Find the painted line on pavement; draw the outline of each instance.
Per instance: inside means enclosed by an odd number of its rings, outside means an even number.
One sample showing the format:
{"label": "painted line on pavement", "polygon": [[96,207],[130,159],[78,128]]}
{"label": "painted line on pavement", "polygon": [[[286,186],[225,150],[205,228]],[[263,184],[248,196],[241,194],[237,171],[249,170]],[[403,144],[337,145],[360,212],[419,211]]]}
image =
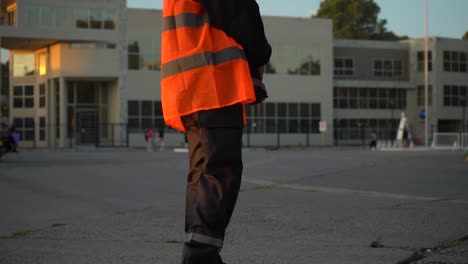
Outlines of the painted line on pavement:
{"label": "painted line on pavement", "polygon": [[436,197],[420,196],[404,194],[391,193],[370,191],[357,190],[341,188],[326,187],[320,186],[315,186],[295,184],[280,184],[270,181],[262,180],[243,176],[243,181],[257,185],[272,186],[294,190],[306,191],[319,192],[330,193],[349,194],[353,194],[368,197],[387,198],[394,199],[409,200],[429,202],[445,201],[453,203],[462,204],[468,205],[468,200],[458,199],[452,199]]}

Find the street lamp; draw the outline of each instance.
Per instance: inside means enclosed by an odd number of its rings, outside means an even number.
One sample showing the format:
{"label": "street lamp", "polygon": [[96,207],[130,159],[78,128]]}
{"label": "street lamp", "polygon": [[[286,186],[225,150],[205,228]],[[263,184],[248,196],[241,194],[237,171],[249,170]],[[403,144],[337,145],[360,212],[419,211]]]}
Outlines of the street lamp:
{"label": "street lamp", "polygon": [[389,105],[391,112],[390,129],[391,130],[387,132],[390,134],[390,139],[393,146],[394,132],[393,134],[394,129],[392,127],[394,124],[394,117],[395,101],[394,99],[393,99],[389,101]]}
{"label": "street lamp", "polygon": [[462,102],[462,134],[463,132],[462,136],[463,138],[463,135],[466,131],[466,127],[465,114],[466,102],[468,98],[465,91],[465,95],[459,97],[459,101]]}
{"label": "street lamp", "polygon": [[428,98],[428,46],[428,0],[425,0],[425,49],[424,56],[425,64],[424,68],[425,90],[425,107],[426,111],[425,122],[425,147],[428,148],[429,146],[428,139],[430,138],[428,137],[429,131],[429,126],[428,122],[429,118],[428,103],[429,105]]}

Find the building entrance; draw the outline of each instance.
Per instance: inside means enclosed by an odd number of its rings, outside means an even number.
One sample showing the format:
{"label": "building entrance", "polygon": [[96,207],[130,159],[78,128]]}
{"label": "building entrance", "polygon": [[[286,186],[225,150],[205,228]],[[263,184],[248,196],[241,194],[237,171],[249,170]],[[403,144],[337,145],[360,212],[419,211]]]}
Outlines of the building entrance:
{"label": "building entrance", "polygon": [[97,111],[92,109],[80,109],[76,111],[76,145],[97,145],[98,127],[97,125],[98,121]]}
{"label": "building entrance", "polygon": [[107,112],[107,106],[108,82],[98,81],[67,81],[67,121],[69,125],[68,130],[68,137],[71,143],[75,145],[92,145],[99,146],[100,142],[104,139],[103,131],[99,128],[108,120]]}

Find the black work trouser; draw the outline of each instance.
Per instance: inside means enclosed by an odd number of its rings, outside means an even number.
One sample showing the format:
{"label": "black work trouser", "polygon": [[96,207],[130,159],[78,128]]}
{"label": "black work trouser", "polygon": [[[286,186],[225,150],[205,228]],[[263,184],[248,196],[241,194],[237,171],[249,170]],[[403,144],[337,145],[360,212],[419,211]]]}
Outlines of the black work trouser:
{"label": "black work trouser", "polygon": [[182,118],[188,140],[190,168],[187,185],[186,196],[186,208],[185,231],[189,238],[184,245],[182,264],[221,264],[222,260],[219,254],[223,244],[226,229],[230,221],[235,205],[240,187],[243,166],[241,150],[242,142],[242,131],[243,125],[241,104],[215,110],[201,111]]}

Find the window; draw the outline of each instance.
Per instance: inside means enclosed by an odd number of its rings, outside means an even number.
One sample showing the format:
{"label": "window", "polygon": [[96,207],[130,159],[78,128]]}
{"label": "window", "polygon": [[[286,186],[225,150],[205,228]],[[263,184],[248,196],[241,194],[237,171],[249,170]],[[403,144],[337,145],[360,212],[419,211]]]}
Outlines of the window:
{"label": "window", "polygon": [[393,75],[391,76],[402,76],[402,65],[401,61],[397,60],[393,61]]}
{"label": "window", "polygon": [[59,139],[60,139],[61,135],[60,130],[61,132],[60,113],[61,113],[60,108],[61,101],[60,98],[60,82],[57,80],[55,80],[55,110],[56,116],[55,120],[56,124],[55,130],[56,128],[56,138]]}
{"label": "window", "polygon": [[353,76],[354,74],[354,66],[353,59],[349,58],[335,58],[334,61],[334,74],[337,76]]}
{"label": "window", "polygon": [[50,6],[38,6],[35,5],[31,6],[26,6],[26,24],[29,26],[36,27],[40,26],[41,27],[54,27],[63,21],[56,21],[57,16],[57,8]]}
{"label": "window", "polygon": [[364,109],[368,108],[368,88],[360,88],[359,90],[358,88],[359,94],[359,107],[357,108]]}
{"label": "window", "polygon": [[46,121],[45,117],[40,117],[39,120],[39,140],[41,141],[45,141],[46,139]]}
{"label": "window", "polygon": [[116,47],[117,46],[113,43],[99,42],[73,42],[75,43],[70,43],[69,46],[72,49],[115,49]]}
{"label": "window", "polygon": [[406,109],[406,89],[368,88],[352,88],[338,87],[334,89],[334,107],[344,109]]}
{"label": "window", "polygon": [[138,132],[141,130],[140,123],[140,102],[138,101],[128,101],[128,127],[130,131],[134,132]]}
{"label": "window", "polygon": [[98,83],[92,82],[77,82],[76,95],[77,104],[86,105],[95,105],[98,101],[97,96],[98,98]]}
{"label": "window", "polygon": [[349,107],[352,109],[357,109],[358,107],[358,92],[357,88],[349,88]]}
{"label": "window", "polygon": [[378,103],[379,101],[379,109],[387,109],[388,106],[393,106],[392,104],[388,104],[389,100],[388,101],[387,93],[388,89],[384,88],[380,88],[379,90],[378,88],[378,94],[379,98]]}
{"label": "window", "polygon": [[359,140],[360,143],[364,139],[369,139],[372,132],[375,131],[377,135],[378,139],[393,139],[396,137],[396,133],[398,129],[398,119],[334,119],[334,129],[335,127],[334,136],[335,140]]}
{"label": "window", "polygon": [[320,60],[316,59],[311,56],[309,56],[305,59],[303,59],[298,67],[293,69],[288,70],[288,74],[295,75],[297,74],[302,75],[320,75],[321,71],[321,67]]}
{"label": "window", "polygon": [[128,41],[128,70],[160,70],[161,66],[160,47],[160,41],[153,37],[134,37]]}
{"label": "window", "polygon": [[39,89],[39,107],[41,108],[45,108],[46,104],[46,88],[45,84],[40,84]]}
{"label": "window", "polygon": [[8,22],[7,20],[8,26],[14,26],[16,25],[17,13],[17,8],[16,3],[15,3],[8,5],[6,9],[8,17],[7,16]]}
{"label": "window", "polygon": [[396,108],[399,109],[406,109],[407,106],[406,91],[405,89],[397,89],[397,96],[396,100],[397,104]]}
{"label": "window", "polygon": [[90,12],[90,28],[95,29],[100,29],[103,27],[102,18],[102,10],[98,9],[91,9]]}
{"label": "window", "polygon": [[400,60],[384,59],[375,59],[374,62],[374,68],[373,72],[375,77],[390,78],[396,77],[400,77],[402,74],[402,63]]}
{"label": "window", "polygon": [[377,93],[377,89],[373,88],[369,88],[369,108],[372,109],[377,109],[378,107],[377,101],[378,97]]}
{"label": "window", "polygon": [[[162,110],[162,106],[160,101],[140,101],[132,100],[128,102],[128,126],[131,132],[138,133],[142,132],[148,128],[154,129],[163,126],[165,127]],[[170,133],[176,131],[171,129],[166,130]]]}
{"label": "window", "polygon": [[[424,72],[425,68],[425,64],[424,51],[421,51],[417,52],[417,68],[418,72]],[[432,51],[428,51],[428,71],[432,71]]]}
{"label": "window", "polygon": [[26,23],[27,25],[36,26],[40,25],[40,8],[37,6],[28,6],[26,9]]}
{"label": "window", "polygon": [[16,129],[16,130],[20,135],[20,140],[29,141],[33,141],[34,139],[34,119],[32,118],[13,118],[13,123]]}
{"label": "window", "polygon": [[79,28],[88,28],[90,27],[89,22],[90,15],[89,12],[91,10],[82,8],[78,8],[74,10],[75,15],[76,27]]}
{"label": "window", "polygon": [[464,86],[446,85],[444,87],[444,106],[453,107],[461,107],[465,105],[468,98],[467,97],[468,87]]}
{"label": "window", "polygon": [[319,47],[311,44],[305,45],[294,45],[282,43],[271,43],[275,47],[273,50],[272,56],[269,63],[266,68],[266,72],[270,74],[278,74],[301,75],[321,75],[321,55]]}
{"label": "window", "polygon": [[105,29],[109,29],[111,30],[116,28],[115,16],[115,12],[112,10],[108,9],[104,9],[103,11],[102,9],[102,14],[103,28]]}
{"label": "window", "polygon": [[47,63],[46,59],[46,55],[45,53],[41,53],[40,55],[39,53],[39,75],[43,76],[44,75],[46,74]]}
{"label": "window", "polygon": [[289,103],[288,106],[289,127],[288,133],[298,133],[299,131],[298,112],[298,104],[296,103]]}
{"label": "window", "polygon": [[74,11],[76,24],[76,28],[93,29],[106,29],[110,30],[115,29],[115,11],[110,9],[99,9],[79,8],[75,8]]}
{"label": "window", "polygon": [[[162,105],[160,101],[154,101],[154,113],[155,123],[155,127],[159,129],[162,127],[165,127],[165,123],[164,121],[162,109]],[[168,130],[171,131],[175,131],[173,130]]]}
{"label": "window", "polygon": [[54,7],[42,6],[40,8],[40,25],[46,27],[56,26],[55,25],[56,10]]}
{"label": "window", "polygon": [[18,77],[33,76],[35,73],[35,55],[33,54],[14,54],[13,57],[13,75],[14,77]]}
{"label": "window", "polygon": [[24,91],[23,86],[14,86],[13,89],[13,108],[23,108],[24,106]]}
{"label": "window", "polygon": [[141,124],[143,129],[152,128],[154,128],[154,124],[153,109],[153,101],[142,101],[141,104],[141,115],[142,119],[141,120]]}
{"label": "window", "polygon": [[[425,106],[425,86],[418,86],[417,89],[417,105],[420,106]],[[428,105],[431,106],[432,106],[433,94],[432,85],[429,85],[428,88]]]}
{"label": "window", "polygon": [[140,68],[140,53],[139,55],[140,50],[139,46],[138,41],[134,41],[134,42],[128,44],[128,69],[131,70],[139,70]]}
{"label": "window", "polygon": [[337,88],[337,92],[338,108],[348,108],[348,88]]}
{"label": "window", "polygon": [[71,9],[70,8],[60,7],[56,7],[55,25],[57,27],[66,27],[70,26],[70,18],[72,15]]}
{"label": "window", "polygon": [[14,86],[13,89],[13,108],[33,108],[34,106],[34,86],[30,85],[25,85],[27,86]]}
{"label": "window", "polygon": [[245,128],[249,130],[249,133],[288,133],[292,134],[299,133],[319,133],[319,123],[321,119],[321,105],[318,103],[280,103],[268,103],[246,107],[248,119],[248,126]]}
{"label": "window", "polygon": [[383,62],[379,60],[375,60],[374,63],[374,76],[380,77],[383,76]]}
{"label": "window", "polygon": [[58,7],[41,5],[30,5],[26,7],[25,18],[25,22],[28,27],[60,27],[69,26],[68,20],[71,14],[71,8]]}
{"label": "window", "polygon": [[465,52],[447,51],[443,51],[444,65],[444,71],[447,72],[462,72],[466,73],[467,71],[467,56],[468,54]]}

